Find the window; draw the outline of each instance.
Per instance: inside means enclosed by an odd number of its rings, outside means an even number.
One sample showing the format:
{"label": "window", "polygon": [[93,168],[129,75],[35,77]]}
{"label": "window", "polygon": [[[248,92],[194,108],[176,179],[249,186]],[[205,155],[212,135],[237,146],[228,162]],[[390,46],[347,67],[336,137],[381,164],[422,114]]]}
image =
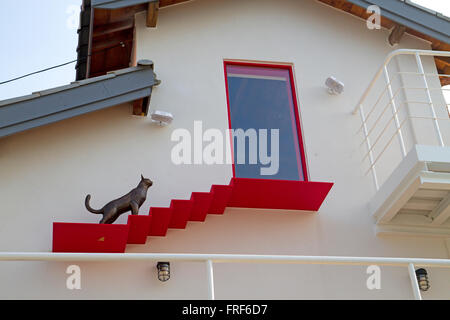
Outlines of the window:
{"label": "window", "polygon": [[229,117],[234,161],[233,170],[234,176],[238,178],[251,178],[304,181],[308,181],[296,98],[293,83],[293,74],[291,65],[273,65],[224,61]]}

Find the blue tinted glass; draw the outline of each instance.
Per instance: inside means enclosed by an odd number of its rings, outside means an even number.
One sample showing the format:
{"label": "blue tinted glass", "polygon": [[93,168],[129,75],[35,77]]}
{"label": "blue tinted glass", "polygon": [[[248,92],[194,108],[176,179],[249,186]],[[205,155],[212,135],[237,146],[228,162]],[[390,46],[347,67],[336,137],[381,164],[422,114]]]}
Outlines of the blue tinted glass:
{"label": "blue tinted glass", "polygon": [[[235,134],[238,134],[236,129],[241,129],[247,133],[245,140],[245,163],[242,163],[242,154],[239,162],[239,149],[239,144],[242,140],[235,136],[233,140],[235,171],[235,176],[245,178],[279,179],[284,180],[304,180],[302,169],[297,129],[288,70],[281,69],[228,66],[227,71],[228,88],[230,108],[231,126]],[[261,134],[260,129],[267,129],[267,138]],[[274,129],[278,129],[278,138],[272,135]],[[265,144],[267,140],[266,150],[261,149],[261,143]],[[266,169],[264,174],[262,168],[271,168],[270,171]],[[264,163],[264,155],[268,156]],[[251,163],[256,157],[256,163]],[[275,147],[278,142],[278,151]],[[250,147],[253,142],[254,148]]]}

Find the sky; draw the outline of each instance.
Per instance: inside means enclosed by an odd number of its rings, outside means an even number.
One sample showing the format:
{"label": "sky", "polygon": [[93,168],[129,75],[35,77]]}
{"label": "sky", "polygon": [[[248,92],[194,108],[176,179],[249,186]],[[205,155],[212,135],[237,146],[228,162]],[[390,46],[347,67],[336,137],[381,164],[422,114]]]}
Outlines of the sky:
{"label": "sky", "polygon": [[[76,51],[78,39],[77,32],[81,0],[32,0],[10,1],[1,0],[0,5],[0,37],[2,41],[0,53],[0,82],[22,75],[76,59],[77,55]],[[32,92],[67,84],[75,80],[75,63],[69,65],[6,84],[0,85],[0,100],[28,94]]]}
{"label": "sky", "polygon": [[442,13],[447,16],[450,17],[450,1],[448,0],[412,0],[412,2],[413,2],[420,5]]}
{"label": "sky", "polygon": [[[22,0],[20,1],[1,1],[0,8],[0,37],[3,41],[2,50],[0,50],[0,82],[42,69],[77,59],[76,49],[78,38],[77,32],[81,0]],[[67,84],[75,80],[75,63],[6,84],[0,85],[0,101],[9,98],[25,95],[37,91]],[[450,0],[415,0],[416,3],[450,16]],[[446,91],[446,98],[450,103],[450,91]]]}

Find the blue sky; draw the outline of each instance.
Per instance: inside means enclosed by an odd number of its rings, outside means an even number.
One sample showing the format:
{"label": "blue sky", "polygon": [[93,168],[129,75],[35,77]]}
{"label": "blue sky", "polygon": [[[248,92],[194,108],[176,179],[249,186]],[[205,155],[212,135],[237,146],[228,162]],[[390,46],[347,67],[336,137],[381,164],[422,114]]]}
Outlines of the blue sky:
{"label": "blue sky", "polygon": [[[20,1],[1,1],[0,8],[0,33],[3,44],[0,53],[0,82],[35,71],[76,59],[76,50],[78,38],[76,30],[78,26],[79,14],[81,0],[22,0]],[[0,85],[0,100],[28,94],[32,92],[67,84],[75,80],[75,63],[69,65],[22,79],[11,83]],[[416,0],[417,3],[450,16],[450,0]]]}
{"label": "blue sky", "polygon": [[[0,33],[3,45],[0,55],[0,82],[54,65],[76,59],[77,33],[81,0],[22,0],[20,1],[1,1],[0,8]],[[70,83],[75,80],[75,63],[66,66],[32,76],[10,83],[0,85],[0,100],[23,95],[40,90]],[[76,7],[76,17],[73,14]]]}
{"label": "blue sky", "polygon": [[449,17],[450,17],[450,1],[448,0],[413,0],[411,1],[420,5],[431,9],[442,13]]}

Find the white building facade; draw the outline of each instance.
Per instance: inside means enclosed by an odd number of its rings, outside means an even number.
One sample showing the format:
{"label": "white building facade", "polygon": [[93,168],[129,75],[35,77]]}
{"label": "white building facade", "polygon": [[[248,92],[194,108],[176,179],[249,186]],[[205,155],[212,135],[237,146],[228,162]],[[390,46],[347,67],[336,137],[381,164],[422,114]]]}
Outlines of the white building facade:
{"label": "white building facade", "polygon": [[[148,214],[150,207],[169,207],[172,199],[189,199],[192,192],[208,192],[213,184],[228,185],[235,174],[232,164],[177,164],[173,162],[174,130],[187,129],[194,136],[194,123],[201,121],[202,130],[217,129],[225,134],[230,127],[229,107],[233,104],[227,85],[226,63],[236,63],[251,67],[278,66],[292,72],[293,104],[300,126],[293,125],[300,133],[295,143],[300,146],[302,180],[333,183],[318,211],[227,207],[222,215],[208,214],[204,222],[189,221],[184,229],[169,228],[165,237],[149,236],[144,244],[127,244],[125,253],[174,253],[423,258],[448,260],[450,256],[450,219],[441,216],[439,225],[432,224],[436,214],[446,214],[450,190],[450,121],[433,58],[424,52],[432,50],[429,42],[407,33],[394,49],[388,42],[389,29],[368,29],[365,21],[316,1],[272,0],[195,0],[159,9],[157,27],[147,28],[147,11],[135,13],[133,60],[151,59],[160,84],[152,89],[149,109],[170,112],[174,119],[168,126],[159,126],[146,117],[132,116],[133,102],[125,103],[0,138],[0,177],[1,201],[0,252],[52,252],[53,222],[98,224],[99,216],[89,213],[84,206],[85,194],[92,194],[91,206],[97,208],[135,188],[141,173],[154,182],[138,214]],[[171,261],[171,279],[165,283],[157,280],[156,261],[0,261],[0,298],[10,299],[208,299],[208,266],[205,262]],[[380,265],[380,287],[368,288],[368,265],[233,263],[213,263],[215,299],[414,299],[407,267]],[[450,268],[427,267],[431,288],[422,294],[423,299],[450,299]],[[406,196],[413,166],[415,175],[430,171],[433,187],[422,185]],[[67,267],[76,264],[81,269],[81,289],[67,289]],[[391,86],[387,87],[383,72],[363,96],[388,55],[395,49],[412,50],[394,56],[386,66]],[[327,92],[324,82],[331,75],[346,85],[343,93],[333,96]],[[418,52],[429,90],[408,90],[425,85],[420,74],[414,49]],[[114,224],[126,224],[128,214],[124,214]],[[361,121],[361,104],[367,121]],[[418,169],[417,163],[432,166]],[[380,221],[389,213],[392,219]]]}

